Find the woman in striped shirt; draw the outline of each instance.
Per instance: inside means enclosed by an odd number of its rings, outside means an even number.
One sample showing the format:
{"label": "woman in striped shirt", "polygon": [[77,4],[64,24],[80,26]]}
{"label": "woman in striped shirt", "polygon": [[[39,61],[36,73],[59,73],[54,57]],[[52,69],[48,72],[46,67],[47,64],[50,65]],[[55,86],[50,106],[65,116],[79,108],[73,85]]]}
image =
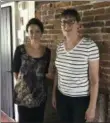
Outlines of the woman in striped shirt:
{"label": "woman in striped shirt", "polygon": [[94,41],[88,38],[86,38],[80,35],[79,30],[81,25],[80,22],[80,18],[79,13],[74,9],[69,9],[71,8],[64,10],[61,15],[61,26],[62,32],[66,39],[58,45],[56,53],[56,59],[55,63],[56,67],[56,75],[53,88],[52,103],[53,107],[57,109],[58,116],[60,116],[60,119],[62,123],[84,123],[85,121],[89,121],[89,122],[94,120],[98,94],[99,78],[99,51],[97,46]]}

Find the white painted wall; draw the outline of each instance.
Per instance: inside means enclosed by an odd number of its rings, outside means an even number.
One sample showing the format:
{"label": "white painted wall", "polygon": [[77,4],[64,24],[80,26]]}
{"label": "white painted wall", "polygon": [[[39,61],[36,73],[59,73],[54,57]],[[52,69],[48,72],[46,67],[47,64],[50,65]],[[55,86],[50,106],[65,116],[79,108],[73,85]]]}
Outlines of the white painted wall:
{"label": "white painted wall", "polygon": [[19,44],[22,44],[24,41],[24,33],[26,26],[27,23],[29,19],[33,18],[34,16],[35,18],[35,1],[21,1],[23,2],[19,2],[18,4],[19,8],[18,6],[19,10],[19,14],[21,18],[22,16],[23,20],[23,25],[19,24],[20,26],[18,32]]}

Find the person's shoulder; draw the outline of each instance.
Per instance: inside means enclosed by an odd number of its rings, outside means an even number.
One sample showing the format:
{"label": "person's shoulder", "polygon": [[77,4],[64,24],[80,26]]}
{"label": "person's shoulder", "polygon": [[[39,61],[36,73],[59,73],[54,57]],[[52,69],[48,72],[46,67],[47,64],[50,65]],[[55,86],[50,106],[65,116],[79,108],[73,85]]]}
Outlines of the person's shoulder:
{"label": "person's shoulder", "polygon": [[51,49],[49,47],[45,46],[44,47],[47,51],[51,51]]}
{"label": "person's shoulder", "polygon": [[89,37],[83,37],[83,42],[88,45],[95,44],[96,44],[94,40],[93,40]]}
{"label": "person's shoulder", "polygon": [[57,45],[57,49],[59,49],[63,46],[64,42],[65,41],[60,41]]}
{"label": "person's shoulder", "polygon": [[46,51],[46,53],[50,54],[51,53],[51,49],[49,47],[45,46],[44,47]]}
{"label": "person's shoulder", "polygon": [[88,48],[86,49],[92,50],[96,49],[97,51],[99,49],[97,43],[93,40],[92,39],[87,37],[87,38],[84,39],[86,47]]}
{"label": "person's shoulder", "polygon": [[24,52],[25,48],[25,45],[23,44],[19,45],[16,47],[16,50],[20,52]]}
{"label": "person's shoulder", "polygon": [[56,45],[58,46],[62,46],[64,42],[65,41],[61,41]]}
{"label": "person's shoulder", "polygon": [[21,44],[16,47],[18,49],[25,47],[24,46],[24,44]]}

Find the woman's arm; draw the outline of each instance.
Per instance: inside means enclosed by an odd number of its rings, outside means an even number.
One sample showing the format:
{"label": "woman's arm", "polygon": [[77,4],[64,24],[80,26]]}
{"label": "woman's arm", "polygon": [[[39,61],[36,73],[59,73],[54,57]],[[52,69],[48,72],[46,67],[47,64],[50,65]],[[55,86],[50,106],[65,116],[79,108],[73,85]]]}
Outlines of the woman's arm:
{"label": "woman's arm", "polygon": [[53,108],[57,109],[56,108],[56,90],[58,82],[58,76],[57,71],[56,71],[54,79],[53,87],[52,94],[52,104]]}
{"label": "woman's arm", "polygon": [[17,46],[17,47],[14,54],[13,62],[13,66],[12,70],[13,68],[13,73],[16,80],[18,79],[18,76],[21,65],[21,57],[20,46]]}
{"label": "woman's arm", "polygon": [[56,97],[56,89],[58,81],[58,77],[57,70],[55,73],[53,86],[52,95],[55,95]]}
{"label": "woman's arm", "polygon": [[50,73],[47,73],[46,76],[48,79],[53,80],[54,78],[54,74]]}
{"label": "woman's arm", "polygon": [[86,112],[85,119],[89,122],[93,121],[95,117],[96,106],[97,102],[98,95],[99,85],[99,60],[94,60],[96,61],[89,61],[89,74],[90,88],[90,102],[88,108]]}
{"label": "woman's arm", "polygon": [[47,78],[51,80],[54,80],[55,72],[55,62],[54,64],[55,60],[54,60],[56,56],[55,55],[55,51],[53,50],[49,50],[49,56],[47,56],[48,58],[48,65],[46,66],[48,66],[47,70],[48,68],[48,73],[46,75]]}
{"label": "woman's arm", "polygon": [[90,87],[90,102],[89,107],[95,109],[96,109],[96,104],[98,95],[99,83],[99,60],[94,60],[96,61],[90,61],[89,64],[89,73]]}

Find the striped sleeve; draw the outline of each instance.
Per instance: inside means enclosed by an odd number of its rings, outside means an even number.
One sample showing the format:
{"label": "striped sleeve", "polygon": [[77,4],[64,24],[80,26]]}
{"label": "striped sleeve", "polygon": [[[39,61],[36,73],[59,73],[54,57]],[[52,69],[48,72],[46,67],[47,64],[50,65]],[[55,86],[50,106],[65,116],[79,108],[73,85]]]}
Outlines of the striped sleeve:
{"label": "striped sleeve", "polygon": [[88,50],[89,54],[89,58],[88,56],[89,61],[98,60],[99,58],[99,51],[98,47],[94,41],[90,41],[91,43],[89,45],[89,52]]}
{"label": "striped sleeve", "polygon": [[57,56],[60,49],[63,43],[64,42],[60,42],[57,46],[56,52],[56,56]]}

